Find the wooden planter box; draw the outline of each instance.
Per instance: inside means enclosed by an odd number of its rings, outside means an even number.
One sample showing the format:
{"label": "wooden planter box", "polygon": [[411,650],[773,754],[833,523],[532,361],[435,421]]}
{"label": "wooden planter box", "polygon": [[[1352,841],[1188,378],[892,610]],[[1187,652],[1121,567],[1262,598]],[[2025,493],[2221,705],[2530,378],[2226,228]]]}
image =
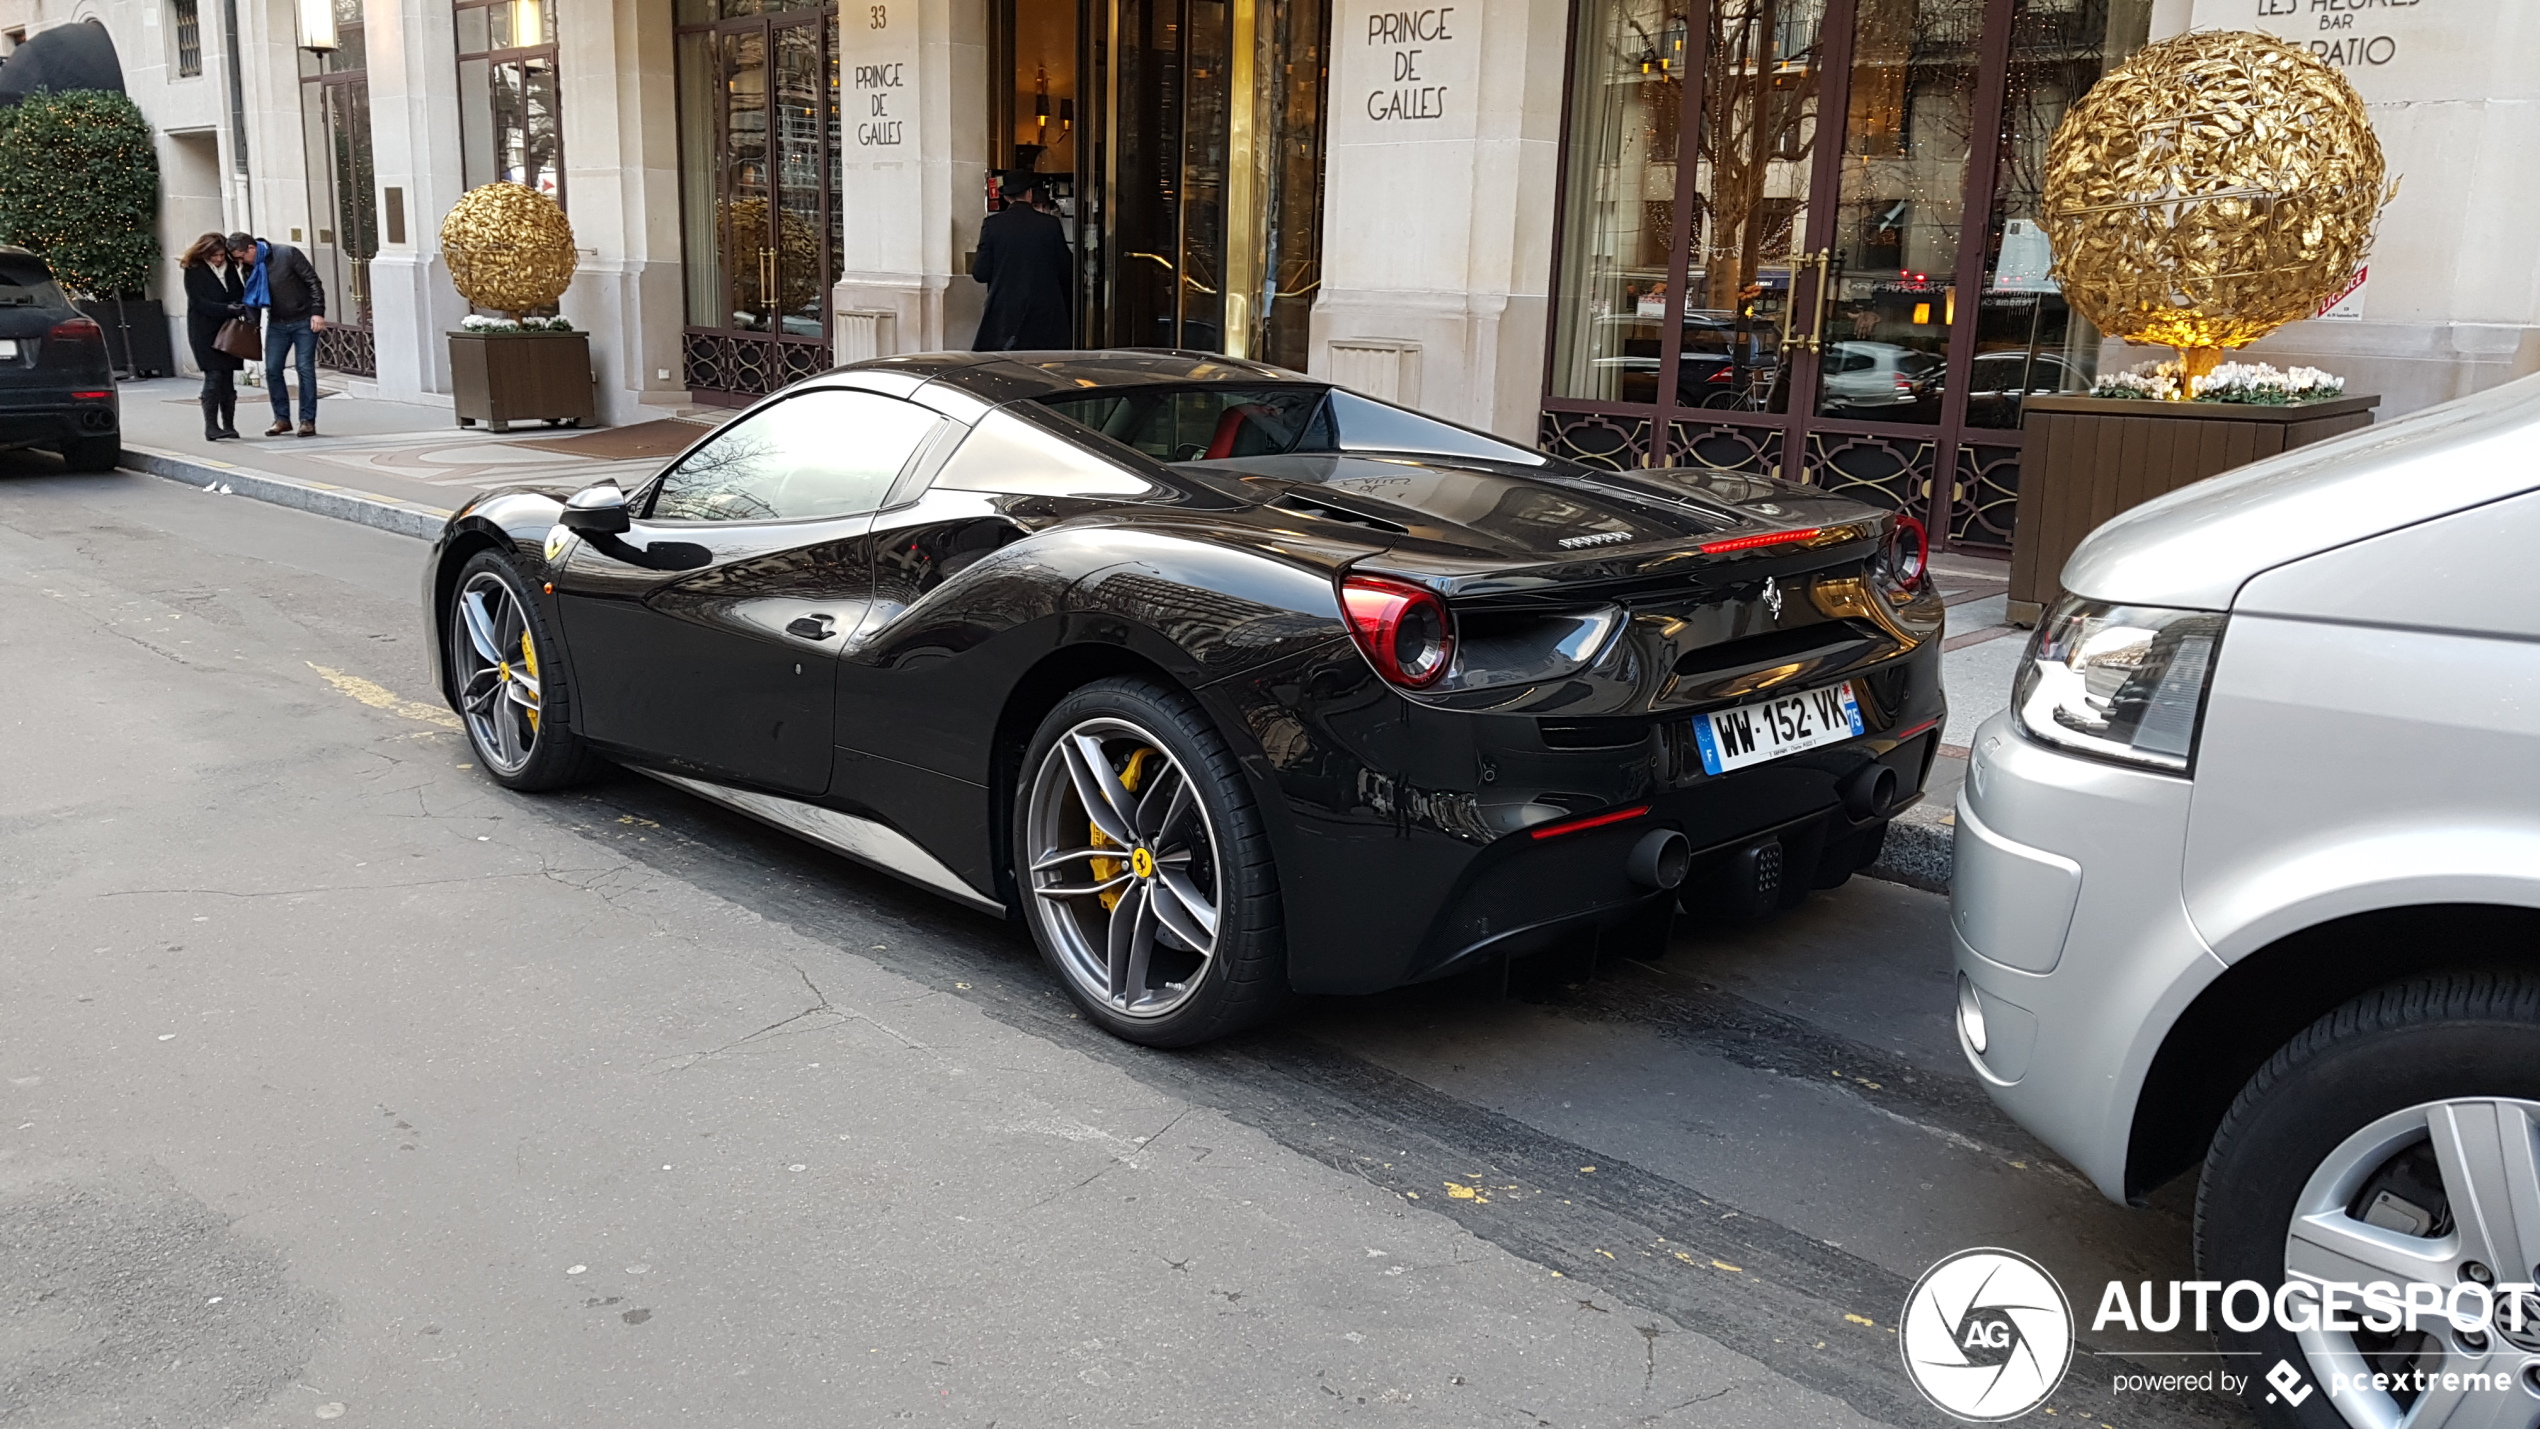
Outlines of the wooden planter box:
{"label": "wooden planter box", "polygon": [[579,331],[497,333],[449,332],[455,413],[462,427],[484,421],[493,432],[505,432],[513,422],[543,421],[551,425],[583,425],[596,421],[588,334]]}
{"label": "wooden planter box", "polygon": [[2369,425],[2379,398],[2367,394],[2285,406],[2037,396],[2025,400],[2022,424],[2026,437],[2016,515],[2007,618],[2029,626],[2062,595],[2060,573],[2070,555],[2090,532],[2119,513],[2180,487],[2283,451]]}
{"label": "wooden planter box", "polygon": [[175,373],[170,323],[160,299],[81,299],[75,305],[79,311],[99,323],[104,332],[111,367],[131,378],[163,377]]}

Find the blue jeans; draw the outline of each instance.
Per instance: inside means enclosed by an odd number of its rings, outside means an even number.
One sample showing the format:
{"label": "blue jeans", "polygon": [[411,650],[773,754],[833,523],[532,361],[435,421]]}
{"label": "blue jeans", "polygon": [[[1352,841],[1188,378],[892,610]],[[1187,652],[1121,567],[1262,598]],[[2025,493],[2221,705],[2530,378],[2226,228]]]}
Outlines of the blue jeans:
{"label": "blue jeans", "polygon": [[266,352],[266,382],[277,424],[290,421],[290,409],[285,385],[286,363],[296,365],[299,388],[299,422],[314,425],[318,396],[315,359],[317,335],[307,320],[291,321],[267,320],[265,336]]}

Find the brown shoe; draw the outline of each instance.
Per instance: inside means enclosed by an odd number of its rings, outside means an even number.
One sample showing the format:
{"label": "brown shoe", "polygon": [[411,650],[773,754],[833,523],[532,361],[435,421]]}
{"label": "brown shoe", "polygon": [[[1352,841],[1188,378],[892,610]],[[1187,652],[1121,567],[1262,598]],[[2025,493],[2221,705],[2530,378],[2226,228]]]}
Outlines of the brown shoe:
{"label": "brown shoe", "polygon": [[302,422],[298,428],[298,436],[305,438],[310,438],[318,435],[314,422]]}
{"label": "brown shoe", "polygon": [[264,433],[269,437],[290,435],[293,429],[288,419],[278,421]]}

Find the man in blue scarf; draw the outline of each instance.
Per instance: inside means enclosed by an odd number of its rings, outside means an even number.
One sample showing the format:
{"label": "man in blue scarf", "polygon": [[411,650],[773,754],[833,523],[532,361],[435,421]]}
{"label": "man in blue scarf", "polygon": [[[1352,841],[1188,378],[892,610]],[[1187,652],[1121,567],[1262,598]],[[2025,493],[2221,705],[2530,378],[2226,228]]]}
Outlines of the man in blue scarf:
{"label": "man in blue scarf", "polygon": [[291,412],[285,382],[287,372],[296,367],[299,389],[299,437],[316,437],[316,335],[326,327],[324,286],[308,257],[295,246],[274,244],[240,231],[227,237],[233,260],[246,270],[242,304],[265,315],[266,382],[276,421],[265,435],[282,436],[292,433]]}

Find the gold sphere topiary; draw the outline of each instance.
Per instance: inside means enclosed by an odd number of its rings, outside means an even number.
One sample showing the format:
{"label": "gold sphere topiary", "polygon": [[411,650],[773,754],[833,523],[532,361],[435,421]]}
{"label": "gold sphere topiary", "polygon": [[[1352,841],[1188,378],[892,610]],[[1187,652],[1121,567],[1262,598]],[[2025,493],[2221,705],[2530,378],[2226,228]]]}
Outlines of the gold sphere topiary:
{"label": "gold sphere topiary", "polygon": [[562,210],[550,199],[525,185],[497,181],[476,188],[463,195],[442,222],[439,239],[456,288],[472,305],[504,312],[516,318],[525,311],[554,305],[571,283],[576,259],[572,230]]}
{"label": "gold sphere topiary", "polygon": [[2187,34],[2145,46],[2091,89],[2060,122],[2048,149],[2042,218],[2055,255],[2054,272],[2070,305],[2111,336],[2179,348],[2184,377],[2199,379],[2233,349],[2313,312],[2344,289],[2368,255],[2376,216],[2396,188],[2385,188],[2383,155],[2360,97],[2339,72],[2291,43],[2249,31]]}

